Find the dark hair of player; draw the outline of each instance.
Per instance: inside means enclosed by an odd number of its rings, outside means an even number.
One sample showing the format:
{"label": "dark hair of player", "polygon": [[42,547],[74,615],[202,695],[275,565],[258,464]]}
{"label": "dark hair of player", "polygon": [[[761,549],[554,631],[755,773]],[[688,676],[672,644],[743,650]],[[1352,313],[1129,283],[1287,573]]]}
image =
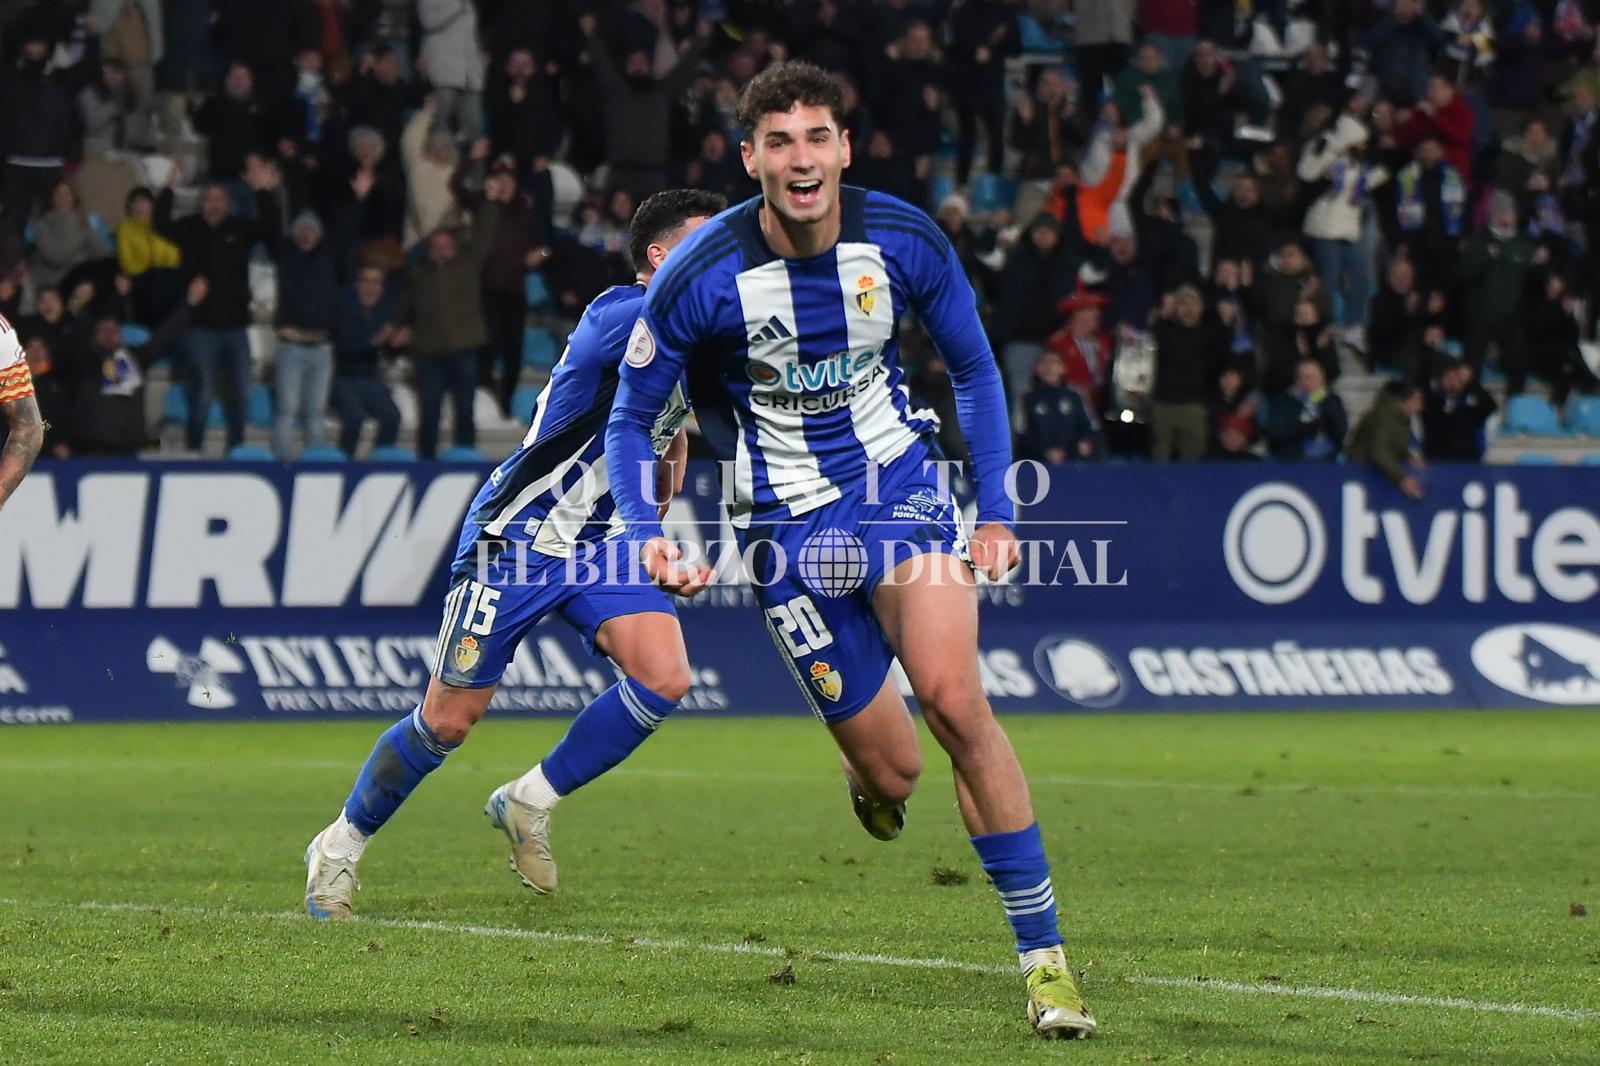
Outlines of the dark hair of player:
{"label": "dark hair of player", "polygon": [[827,108],[837,122],[844,111],[844,98],[842,89],[836,78],[816,65],[801,61],[786,61],[772,65],[752,79],[738,102],[737,115],[747,141],[753,139],[755,128],[766,114],[787,112],[798,105]]}
{"label": "dark hair of player", "polygon": [[628,253],[635,271],[649,270],[647,252],[649,245],[670,236],[690,218],[715,216],[727,207],[726,198],[720,194],[696,189],[670,189],[653,194],[644,200],[637,209],[630,224]]}

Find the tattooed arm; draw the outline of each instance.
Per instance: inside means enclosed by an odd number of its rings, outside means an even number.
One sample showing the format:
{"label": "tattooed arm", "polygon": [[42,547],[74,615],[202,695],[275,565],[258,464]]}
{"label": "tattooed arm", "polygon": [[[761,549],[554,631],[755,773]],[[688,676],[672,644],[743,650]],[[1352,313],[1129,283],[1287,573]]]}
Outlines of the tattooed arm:
{"label": "tattooed arm", "polygon": [[4,506],[30,469],[41,448],[44,435],[44,427],[35,396],[30,392],[26,395],[0,404],[9,431],[4,446],[0,451],[0,509]]}

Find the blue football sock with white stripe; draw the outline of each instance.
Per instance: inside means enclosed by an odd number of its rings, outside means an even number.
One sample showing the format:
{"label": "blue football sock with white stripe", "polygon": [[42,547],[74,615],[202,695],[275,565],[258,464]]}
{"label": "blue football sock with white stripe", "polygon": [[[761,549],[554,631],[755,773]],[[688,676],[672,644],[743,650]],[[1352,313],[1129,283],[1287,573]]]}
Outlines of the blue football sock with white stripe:
{"label": "blue football sock with white stripe", "polygon": [[438,767],[456,746],[443,744],[424,723],[420,707],[382,733],[365,764],[345,805],[345,818],[363,834],[371,835],[384,825],[427,774]]}
{"label": "blue football sock with white stripe", "polygon": [[1058,927],[1056,906],[1050,872],[1038,826],[1034,823],[1019,831],[975,836],[970,839],[984,870],[996,888],[1016,937],[1018,954],[1063,943]]}
{"label": "blue football sock with white stripe", "polygon": [[642,744],[678,704],[663,698],[634,679],[625,678],[599,696],[580,712],[563,738],[540,764],[545,777],[557,795],[564,796],[601,775],[625,759]]}

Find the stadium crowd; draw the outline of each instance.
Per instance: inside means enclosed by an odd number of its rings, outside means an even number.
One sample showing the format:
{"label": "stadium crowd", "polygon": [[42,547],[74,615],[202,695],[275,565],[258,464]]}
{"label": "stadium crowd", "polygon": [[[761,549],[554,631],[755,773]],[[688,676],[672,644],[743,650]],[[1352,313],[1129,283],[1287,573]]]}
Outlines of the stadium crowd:
{"label": "stadium crowd", "polygon": [[[688,184],[742,199],[757,191],[741,165],[734,101],[756,72],[787,57],[813,60],[842,79],[854,159],[845,179],[922,204],[951,238],[974,288],[1011,399],[1020,454],[1056,463],[1122,457],[1371,461],[1410,493],[1413,452],[1438,460],[1479,460],[1496,400],[1537,386],[1570,422],[1597,380],[1582,346],[1599,281],[1600,164],[1600,0],[701,0],[22,0],[0,0],[0,310],[24,340],[55,456],[140,454],[155,438],[144,389],[158,361],[182,384],[185,450],[201,450],[214,397],[221,399],[228,445],[242,444],[260,382],[269,385],[274,453],[327,448],[325,414],[337,414],[339,451],[354,456],[370,420],[378,449],[395,445],[402,421],[395,390],[415,392],[417,452],[435,456],[447,399],[456,445],[472,447],[479,391],[516,417],[518,388],[541,374],[523,352],[530,319],[569,324],[604,286],[631,280],[625,231],[635,204],[657,189]],[[947,451],[962,455],[948,376],[918,330],[903,341],[910,386],[945,417]],[[1368,412],[1353,421],[1334,385],[1343,374],[1387,376]],[[250,340],[254,323],[271,323],[268,343]]]}

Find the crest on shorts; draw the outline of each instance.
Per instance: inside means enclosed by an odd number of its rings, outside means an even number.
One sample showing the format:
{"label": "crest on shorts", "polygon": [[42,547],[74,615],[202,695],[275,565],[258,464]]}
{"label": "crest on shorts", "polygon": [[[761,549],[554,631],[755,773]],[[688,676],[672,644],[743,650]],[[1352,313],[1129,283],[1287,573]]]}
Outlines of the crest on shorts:
{"label": "crest on shorts", "polygon": [[864,315],[870,316],[875,308],[877,280],[871,275],[862,275],[857,282],[858,291],[854,298],[855,304]]}
{"label": "crest on shorts", "polygon": [[839,673],[825,661],[817,660],[810,668],[811,681],[821,695],[833,702],[838,702],[842,695],[842,679]]}
{"label": "crest on shorts", "polygon": [[466,673],[472,671],[479,661],[481,654],[478,641],[472,635],[464,635],[458,643],[454,651],[454,661],[459,672]]}

